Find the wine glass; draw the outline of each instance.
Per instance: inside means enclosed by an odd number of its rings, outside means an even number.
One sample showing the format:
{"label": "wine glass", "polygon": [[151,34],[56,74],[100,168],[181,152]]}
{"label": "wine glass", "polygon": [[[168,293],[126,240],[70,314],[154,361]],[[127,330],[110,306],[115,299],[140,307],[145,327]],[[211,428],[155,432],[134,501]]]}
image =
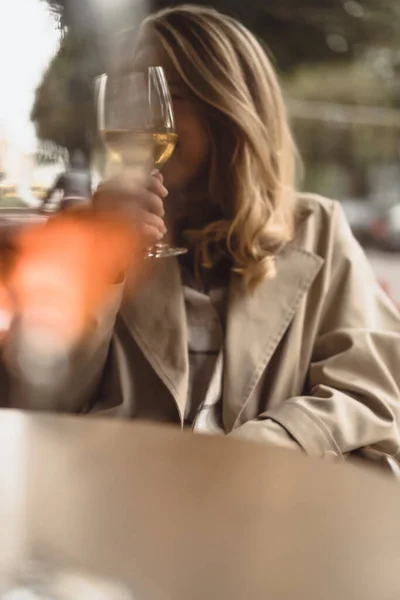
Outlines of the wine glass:
{"label": "wine glass", "polygon": [[[140,179],[145,179],[153,168],[161,169],[171,156],[177,143],[177,137],[171,98],[167,81],[163,68],[155,65],[144,70],[121,74],[104,74],[96,79],[98,120],[98,127],[107,152],[107,176],[115,175],[126,169],[135,174]],[[147,249],[146,258],[161,258],[185,254],[188,249],[175,247],[163,242]]]}

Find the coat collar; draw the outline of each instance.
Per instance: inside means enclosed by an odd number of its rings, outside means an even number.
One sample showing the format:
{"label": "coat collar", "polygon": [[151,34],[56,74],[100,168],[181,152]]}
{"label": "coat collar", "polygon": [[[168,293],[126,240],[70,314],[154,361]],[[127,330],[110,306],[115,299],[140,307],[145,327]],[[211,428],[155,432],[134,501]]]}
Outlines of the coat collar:
{"label": "coat collar", "polygon": [[276,263],[277,273],[274,279],[267,280],[258,286],[254,294],[250,294],[243,287],[242,280],[238,277],[231,277],[225,346],[225,353],[223,419],[225,430],[231,431],[237,419],[258,382],[288,327],[303,297],[310,287],[322,265],[323,259],[316,255],[297,249],[290,245],[277,258]]}
{"label": "coat collar", "polygon": [[185,409],[188,390],[188,376],[189,372],[188,363],[186,318],[183,293],[178,262],[173,257],[164,259],[155,259],[151,274],[140,288],[134,286],[134,290],[130,293],[128,277],[128,289],[121,308],[121,316],[145,357],[173,396],[182,422]]}
{"label": "coat collar", "polygon": [[[225,430],[230,432],[289,325],[302,298],[310,287],[321,267],[323,259],[289,244],[277,259],[277,273],[276,278],[262,282],[252,295],[245,289],[239,276],[233,275],[230,283],[226,332],[224,366],[224,389],[223,418]],[[145,285],[133,294],[128,293],[121,310],[121,315],[142,352],[166,386],[174,399],[182,421],[185,410],[189,376],[185,306],[178,262],[174,259],[159,260],[154,272]]]}

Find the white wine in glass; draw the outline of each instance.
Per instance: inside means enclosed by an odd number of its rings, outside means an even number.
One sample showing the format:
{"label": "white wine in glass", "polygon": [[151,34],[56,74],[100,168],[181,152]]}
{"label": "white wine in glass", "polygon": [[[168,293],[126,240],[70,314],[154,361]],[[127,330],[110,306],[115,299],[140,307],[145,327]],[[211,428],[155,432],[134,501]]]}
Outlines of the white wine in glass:
{"label": "white wine in glass", "polygon": [[[161,169],[173,154],[177,141],[172,103],[163,67],[150,67],[143,71],[112,75],[103,75],[96,79],[99,130],[107,151],[107,165],[108,175],[115,175],[124,170],[135,173],[140,178],[146,178],[153,168]],[[147,249],[146,257],[153,258],[175,256],[186,253],[188,249],[175,247],[161,243]]]}
{"label": "white wine in glass", "polygon": [[108,153],[112,161],[124,165],[129,168],[146,163],[149,159],[157,169],[161,169],[163,165],[167,162],[173,153],[177,142],[177,134],[173,133],[150,133],[138,132],[131,130],[124,130],[110,129],[103,132],[102,137]]}

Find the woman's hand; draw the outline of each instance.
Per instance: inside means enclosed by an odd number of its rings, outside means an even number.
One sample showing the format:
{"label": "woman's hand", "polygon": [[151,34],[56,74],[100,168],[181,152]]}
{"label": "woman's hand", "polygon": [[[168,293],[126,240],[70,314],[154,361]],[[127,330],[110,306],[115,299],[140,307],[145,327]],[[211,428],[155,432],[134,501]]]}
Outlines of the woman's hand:
{"label": "woman's hand", "polygon": [[134,174],[128,173],[99,185],[93,199],[94,209],[105,213],[110,212],[116,216],[120,215],[132,229],[132,233],[145,247],[154,245],[162,240],[167,231],[163,218],[164,214],[163,201],[169,193],[163,184],[163,176],[155,170],[151,175],[148,185],[144,186]]}

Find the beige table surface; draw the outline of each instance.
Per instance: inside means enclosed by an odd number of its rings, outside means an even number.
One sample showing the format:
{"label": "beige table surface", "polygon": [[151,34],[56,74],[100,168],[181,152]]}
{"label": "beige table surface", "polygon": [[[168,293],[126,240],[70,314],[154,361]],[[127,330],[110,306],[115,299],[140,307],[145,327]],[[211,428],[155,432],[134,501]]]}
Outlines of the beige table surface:
{"label": "beige table surface", "polygon": [[219,437],[213,438],[150,425],[88,418],[46,416],[0,410],[0,564],[4,570],[15,567],[22,559],[42,557],[64,567],[86,569],[121,581],[139,590],[148,587],[154,591],[136,596],[141,600],[195,600],[206,599],[235,600],[399,600],[400,594],[400,484],[354,467],[310,459],[299,453]]}

